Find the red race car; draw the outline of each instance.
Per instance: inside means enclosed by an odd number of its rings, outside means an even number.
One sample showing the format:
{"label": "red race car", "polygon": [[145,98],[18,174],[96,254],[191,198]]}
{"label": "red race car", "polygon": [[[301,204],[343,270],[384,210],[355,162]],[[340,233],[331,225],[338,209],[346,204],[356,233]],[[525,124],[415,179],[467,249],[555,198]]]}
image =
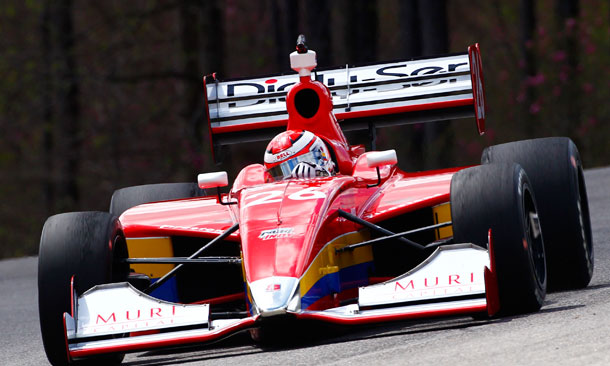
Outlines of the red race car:
{"label": "red race car", "polygon": [[[346,325],[458,314],[497,316],[537,311],[543,304],[547,289],[581,288],[588,285],[593,272],[593,250],[586,189],[578,150],[569,138],[547,138],[508,143],[484,149],[481,166],[412,173],[398,170],[395,150],[375,151],[375,130],[389,125],[426,122],[474,116],[479,134],[485,130],[485,101],[479,45],[473,45],[464,53],[440,57],[315,71],[316,56],[299,37],[297,48],[290,56],[295,74],[243,80],[219,81],[214,75],[205,78],[207,116],[213,152],[228,144],[270,139],[262,164],[244,166],[226,194],[218,188],[229,185],[226,171],[198,175],[198,183],[157,184],[124,188],[114,192],[109,212],[78,212],[49,217],[42,231],[39,259],[39,311],[44,348],[52,365],[65,365],[77,360],[120,364],[124,353],[212,341],[249,328],[257,340],[277,331],[289,333],[288,322],[309,319]],[[343,131],[368,129],[373,152],[349,144]]]}

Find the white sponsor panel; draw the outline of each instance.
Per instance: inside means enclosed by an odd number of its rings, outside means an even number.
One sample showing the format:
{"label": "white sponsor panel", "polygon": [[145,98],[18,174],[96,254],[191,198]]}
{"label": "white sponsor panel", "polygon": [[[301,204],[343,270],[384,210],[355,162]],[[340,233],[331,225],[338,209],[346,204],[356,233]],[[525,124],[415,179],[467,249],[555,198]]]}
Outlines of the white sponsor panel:
{"label": "white sponsor panel", "polygon": [[474,299],[441,302],[418,304],[407,304],[398,306],[384,307],[363,310],[356,304],[355,304],[319,311],[303,311],[301,314],[311,317],[326,320],[352,320],[356,321],[370,319],[377,321],[384,318],[388,319],[393,318],[419,318],[447,312],[473,312],[473,309],[485,309],[486,305],[486,298]]}
{"label": "white sponsor panel", "polygon": [[[470,72],[470,61],[467,53],[452,56],[421,60],[402,61],[357,67],[347,67],[316,72],[315,78],[330,87],[335,114],[345,112],[353,112],[409,106],[473,98]],[[297,74],[277,76],[221,82],[207,82],[207,94],[211,128],[248,124],[264,121],[287,120],[286,95],[291,86],[300,81]]]}
{"label": "white sponsor panel", "polygon": [[428,259],[408,273],[386,282],[365,287],[359,288],[359,305],[363,307],[401,303],[433,301],[453,297],[457,298],[467,296],[485,295],[484,267],[489,267],[489,258],[487,250],[470,244],[457,244],[437,249]]}
{"label": "white sponsor panel", "polygon": [[[184,329],[168,332],[162,332],[154,334],[145,334],[129,337],[122,337],[103,339],[78,339],[77,343],[73,342],[69,344],[69,350],[71,354],[78,353],[80,357],[84,354],[96,354],[116,351],[121,347],[132,350],[142,349],[142,350],[170,345],[175,345],[177,342],[181,344],[201,343],[208,341],[217,337],[221,334],[249,327],[253,322],[255,318],[245,318],[243,319],[221,319],[212,321],[209,328],[197,329]],[[70,323],[70,316],[66,314],[66,324]]]}
{"label": "white sponsor panel", "polygon": [[76,338],[143,331],[188,326],[198,326],[207,327],[209,320],[209,305],[187,305],[168,302],[157,299],[140,292],[127,283],[123,282],[95,286],[79,297],[76,305],[75,330],[72,334]]}

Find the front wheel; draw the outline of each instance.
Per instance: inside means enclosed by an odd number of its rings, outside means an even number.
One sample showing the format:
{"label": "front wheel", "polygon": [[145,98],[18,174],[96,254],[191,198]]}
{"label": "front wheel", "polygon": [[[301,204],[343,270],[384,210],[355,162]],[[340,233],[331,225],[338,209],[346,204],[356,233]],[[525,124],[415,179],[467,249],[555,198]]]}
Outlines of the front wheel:
{"label": "front wheel", "polygon": [[152,184],[128,187],[116,190],[112,196],[109,211],[114,215],[119,216],[128,209],[141,204],[153,202],[205,196],[205,190],[199,188],[196,183],[162,183],[160,184]]}
{"label": "front wheel", "polygon": [[560,290],[586,287],[592,278],[594,266],[594,254],[588,203],[582,163],[577,146],[567,137],[552,137],[512,142],[489,147],[484,150],[481,159],[483,164],[498,163],[518,163],[525,169],[536,194],[548,265],[549,289]]}
{"label": "front wheel", "polygon": [[[70,311],[71,305],[70,280],[74,275],[76,292],[80,294],[98,284],[125,280],[129,269],[126,264],[120,264],[119,259],[127,256],[125,241],[120,231],[120,226],[116,218],[105,212],[75,212],[55,215],[48,218],[43,228],[39,248],[38,279],[38,290],[40,325],[44,348],[50,363],[54,365],[66,365],[70,363],[66,350],[63,320],[63,314]],[[116,364],[121,362],[123,355],[113,355],[82,360],[84,364]]]}
{"label": "front wheel", "polygon": [[500,302],[500,314],[504,315],[525,313],[539,310],[543,303],[546,293],[546,266],[543,237],[538,224],[538,213],[533,190],[526,174],[522,167],[517,164],[491,164],[464,169],[456,173],[451,180],[451,210],[455,243],[472,243],[486,248],[488,231],[491,229],[494,247]]}

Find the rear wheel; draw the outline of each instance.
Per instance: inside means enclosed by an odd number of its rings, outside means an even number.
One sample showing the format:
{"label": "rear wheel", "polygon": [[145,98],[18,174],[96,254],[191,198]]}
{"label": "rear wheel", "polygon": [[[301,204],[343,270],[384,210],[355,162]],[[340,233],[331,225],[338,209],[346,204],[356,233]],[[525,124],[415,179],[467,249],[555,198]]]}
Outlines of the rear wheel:
{"label": "rear wheel", "polygon": [[568,137],[553,137],[513,142],[490,147],[484,150],[482,157],[482,164],[506,162],[518,163],[525,169],[536,194],[547,260],[549,289],[556,290],[587,287],[593,274],[594,262],[594,255],[587,195],[582,164],[577,147]]}
{"label": "rear wheel", "polygon": [[491,229],[494,247],[500,302],[500,313],[504,315],[524,313],[536,311],[542,306],[546,293],[546,267],[543,238],[538,228],[536,203],[531,185],[525,172],[518,164],[491,164],[465,169],[456,173],[451,180],[451,210],[455,243],[467,242],[486,247],[487,243],[488,230]]}
{"label": "rear wheel", "polygon": [[109,210],[113,215],[120,216],[125,211],[130,208],[141,204],[159,201],[205,196],[205,191],[199,188],[197,184],[193,183],[164,183],[162,184],[153,184],[128,187],[116,190],[112,196]]}
{"label": "rear wheel", "polygon": [[[40,325],[44,348],[50,362],[54,365],[65,365],[69,364],[65,342],[63,319],[64,312],[70,312],[71,305],[70,280],[74,275],[76,292],[80,294],[98,284],[126,280],[129,267],[125,264],[118,264],[118,260],[127,256],[125,241],[121,234],[118,221],[111,214],[104,212],[75,212],[61,214],[49,217],[44,225],[40,241],[38,273],[38,290]],[[83,360],[83,364],[118,364],[122,361],[123,355],[110,355]]]}

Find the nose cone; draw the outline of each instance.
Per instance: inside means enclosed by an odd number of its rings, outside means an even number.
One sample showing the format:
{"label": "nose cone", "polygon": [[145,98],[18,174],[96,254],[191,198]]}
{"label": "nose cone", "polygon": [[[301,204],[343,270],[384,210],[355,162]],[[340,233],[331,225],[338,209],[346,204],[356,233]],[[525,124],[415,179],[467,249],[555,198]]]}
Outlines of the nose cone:
{"label": "nose cone", "polygon": [[290,277],[274,276],[255,281],[250,284],[250,290],[252,297],[254,307],[263,317],[281,314],[285,314],[290,302],[298,287],[298,278]]}

